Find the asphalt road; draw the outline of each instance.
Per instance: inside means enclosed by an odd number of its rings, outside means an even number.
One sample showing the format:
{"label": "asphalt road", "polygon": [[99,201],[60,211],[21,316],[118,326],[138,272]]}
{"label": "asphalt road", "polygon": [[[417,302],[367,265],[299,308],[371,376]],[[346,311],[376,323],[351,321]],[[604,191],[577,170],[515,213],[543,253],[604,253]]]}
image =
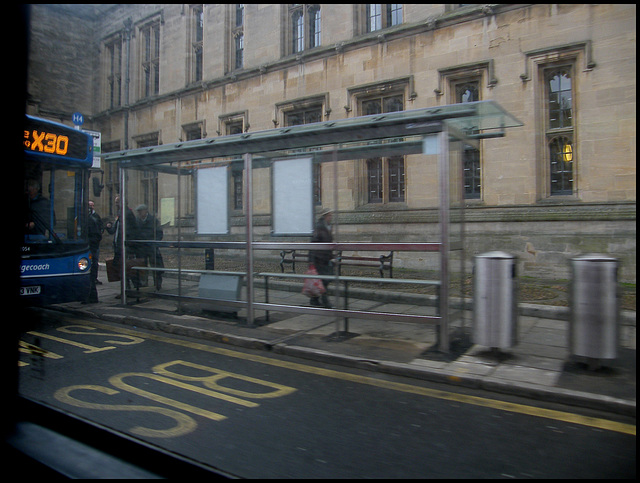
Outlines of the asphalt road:
{"label": "asphalt road", "polygon": [[60,317],[42,321],[23,334],[20,361],[20,393],[87,418],[131,436],[239,476],[253,478],[592,478],[635,477],[636,455],[635,421],[558,407],[398,377],[342,368],[256,351],[87,320]]}

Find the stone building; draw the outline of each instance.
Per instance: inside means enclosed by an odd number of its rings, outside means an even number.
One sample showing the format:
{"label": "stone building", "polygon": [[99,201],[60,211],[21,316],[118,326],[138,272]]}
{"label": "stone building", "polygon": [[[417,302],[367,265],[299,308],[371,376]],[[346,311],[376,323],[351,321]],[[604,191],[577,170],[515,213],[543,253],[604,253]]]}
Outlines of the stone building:
{"label": "stone building", "polygon": [[[215,4],[110,4],[102,5],[32,5],[27,113],[70,123],[73,111],[85,114],[85,128],[101,132],[103,153],[358,116],[492,99],[525,124],[501,138],[482,141],[479,149],[464,152],[467,248],[470,255],[498,249],[517,255],[521,275],[567,278],[570,257],[597,251],[621,258],[620,280],[635,282],[636,244],[636,6],[632,4]],[[355,241],[421,241],[437,228],[437,167],[414,162],[410,156],[364,159],[341,167],[337,196],[341,235]],[[161,200],[176,198],[175,188],[156,174],[141,172],[129,182],[135,187],[133,204],[145,202],[164,219],[193,226],[193,194],[183,189],[182,213],[171,203],[172,213],[161,213]],[[102,166],[105,189],[97,204],[106,216],[113,215],[113,199],[119,188],[115,166]],[[268,171],[256,183],[254,211],[268,227],[271,200]],[[234,171],[229,178],[232,225],[242,229],[242,173]],[[318,207],[333,204],[332,182],[317,168],[313,193]],[[420,266],[420,261],[401,257],[393,266]]]}

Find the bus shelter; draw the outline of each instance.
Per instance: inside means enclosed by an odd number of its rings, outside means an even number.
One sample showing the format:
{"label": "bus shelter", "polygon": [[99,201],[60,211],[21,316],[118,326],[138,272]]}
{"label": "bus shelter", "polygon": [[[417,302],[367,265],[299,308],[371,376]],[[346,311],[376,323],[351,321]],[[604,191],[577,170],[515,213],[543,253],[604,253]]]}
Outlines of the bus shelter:
{"label": "bus shelter", "polygon": [[[463,151],[478,147],[478,140],[504,136],[507,128],[521,126],[520,122],[492,100],[365,116],[210,138],[102,154],[107,163],[118,163],[122,220],[130,200],[139,202],[140,196],[127,186],[137,170],[137,177],[162,178],[162,186],[172,185],[173,203],[161,208],[176,213],[171,236],[158,240],[135,240],[124,228],[120,248],[124,257],[139,244],[175,251],[175,264],[161,268],[140,266],[133,269],[152,275],[155,270],[177,278],[177,290],[148,291],[149,296],[175,300],[179,311],[181,303],[202,301],[231,310],[245,310],[244,324],[253,326],[259,313],[284,312],[317,316],[336,324],[336,333],[348,331],[348,319],[373,319],[434,325],[437,331],[439,351],[449,352],[451,325],[462,320],[462,303],[465,274],[464,235],[464,188]],[[365,159],[397,156],[410,158],[415,173],[436,186],[437,232],[407,242],[400,232],[388,236],[389,240],[357,240],[341,221],[341,194],[352,171],[343,169],[344,163],[361,163]],[[293,251],[300,253],[310,250],[328,250],[332,253],[411,253],[437,257],[438,276],[431,280],[342,276],[337,272],[319,277],[333,281],[332,308],[302,304],[270,303],[268,297],[269,281],[279,278],[302,284],[305,275],[275,270],[255,270],[255,260]],[[437,295],[435,314],[413,315],[348,308],[348,283],[414,284],[420,287],[434,286]],[[193,283],[214,275],[242,277],[246,292],[244,296],[215,299],[193,291]],[[241,259],[242,269],[234,272],[214,270],[212,266],[198,267],[189,264],[185,255],[189,250],[233,254]],[[320,208],[314,195],[318,189],[320,175],[322,179],[322,207],[333,210],[332,243],[311,243],[310,238]],[[127,269],[123,263],[121,277],[122,303],[140,294],[126,288]],[[233,216],[234,188],[241,181],[242,216]],[[267,285],[266,297],[256,300],[256,284]],[[191,213],[191,224],[185,223],[186,213]]]}

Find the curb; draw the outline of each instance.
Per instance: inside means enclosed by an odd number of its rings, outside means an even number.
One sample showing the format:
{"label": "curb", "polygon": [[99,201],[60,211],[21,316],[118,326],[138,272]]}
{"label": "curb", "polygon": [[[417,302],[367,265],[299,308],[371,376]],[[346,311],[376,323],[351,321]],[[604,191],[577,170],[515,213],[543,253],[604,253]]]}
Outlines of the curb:
{"label": "curb", "polygon": [[368,360],[295,345],[283,346],[273,352],[321,362],[326,362],[359,369],[446,384],[484,390],[498,393],[524,397],[547,402],[553,402],[585,408],[600,410],[616,414],[636,417],[636,402],[613,397],[560,388],[550,388],[529,383],[507,381],[494,378],[466,374],[462,375],[441,369],[417,367],[404,363],[374,360]]}
{"label": "curb", "polygon": [[493,377],[454,373],[445,369],[420,367],[405,363],[355,357],[319,349],[311,348],[283,342],[272,344],[267,341],[253,337],[228,334],[209,329],[200,328],[129,315],[97,314],[89,310],[80,310],[66,307],[64,310],[76,314],[90,315],[99,319],[165,333],[201,339],[248,349],[259,350],[310,360],[380,373],[406,377],[451,385],[485,390],[492,392],[604,411],[625,416],[636,417],[636,402],[608,396],[561,388],[540,386],[536,384],[504,380]]}

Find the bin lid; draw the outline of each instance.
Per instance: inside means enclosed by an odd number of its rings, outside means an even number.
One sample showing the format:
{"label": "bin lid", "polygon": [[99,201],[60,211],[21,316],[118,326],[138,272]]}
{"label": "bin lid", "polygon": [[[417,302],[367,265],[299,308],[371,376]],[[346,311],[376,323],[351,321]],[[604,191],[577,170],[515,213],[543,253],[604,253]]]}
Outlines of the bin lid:
{"label": "bin lid", "polygon": [[501,259],[512,259],[517,258],[513,255],[502,251],[491,251],[478,255],[476,255],[475,258],[480,258]]}
{"label": "bin lid", "polygon": [[571,260],[576,261],[583,261],[604,262],[615,262],[619,259],[604,254],[594,253],[590,253],[592,254],[587,254],[572,258]]}

